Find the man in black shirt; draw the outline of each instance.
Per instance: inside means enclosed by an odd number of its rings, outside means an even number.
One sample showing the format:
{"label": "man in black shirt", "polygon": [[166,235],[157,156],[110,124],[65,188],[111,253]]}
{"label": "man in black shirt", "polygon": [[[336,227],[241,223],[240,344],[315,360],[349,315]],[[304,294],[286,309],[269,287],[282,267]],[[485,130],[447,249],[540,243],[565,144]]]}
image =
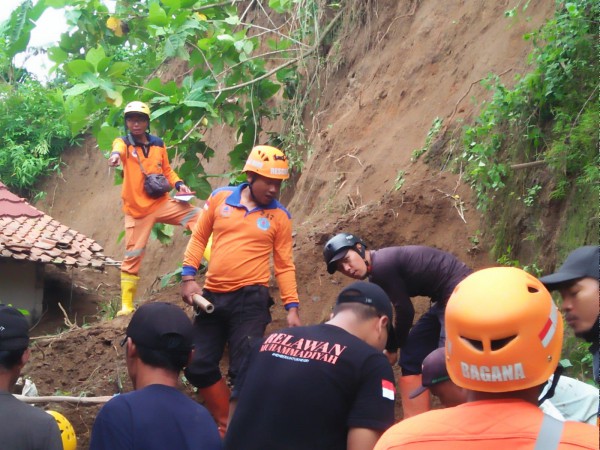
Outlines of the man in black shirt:
{"label": "man in black shirt", "polygon": [[379,436],[394,423],[394,381],[392,369],[382,351],[395,334],[391,324],[393,312],[389,298],[381,288],[371,283],[357,282],[345,288],[339,295],[331,319],[325,324],[290,328],[272,333],[254,347],[236,379],[236,384],[232,393],[231,418],[225,440],[225,449],[238,450],[372,450]]}
{"label": "man in black shirt", "polygon": [[[398,344],[401,349],[399,364],[403,372],[398,383],[405,418],[427,411],[430,403],[429,396],[421,396],[410,400],[409,395],[413,390],[421,385],[421,365],[426,356],[445,342],[444,313],[447,300],[458,283],[473,271],[450,253],[426,246],[401,246],[384,248],[377,250],[368,250],[364,242],[354,234],[340,233],[329,240],[324,247],[324,257],[329,274],[333,274],[337,270],[349,277],[356,279],[367,279],[383,288],[393,304],[396,312],[395,323]],[[432,305],[428,311],[412,326],[415,311],[411,299],[415,296],[430,297]]]}

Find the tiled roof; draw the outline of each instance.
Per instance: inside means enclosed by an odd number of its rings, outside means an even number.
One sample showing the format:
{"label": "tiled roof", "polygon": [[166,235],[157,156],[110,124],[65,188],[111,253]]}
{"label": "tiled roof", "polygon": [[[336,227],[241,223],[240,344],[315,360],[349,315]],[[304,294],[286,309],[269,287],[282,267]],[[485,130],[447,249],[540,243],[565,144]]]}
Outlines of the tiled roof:
{"label": "tiled roof", "polygon": [[106,263],[115,263],[103,254],[103,248],[95,241],[64,225],[32,206],[23,199],[11,193],[5,185],[0,182],[0,257],[79,267],[90,267],[102,269]]}

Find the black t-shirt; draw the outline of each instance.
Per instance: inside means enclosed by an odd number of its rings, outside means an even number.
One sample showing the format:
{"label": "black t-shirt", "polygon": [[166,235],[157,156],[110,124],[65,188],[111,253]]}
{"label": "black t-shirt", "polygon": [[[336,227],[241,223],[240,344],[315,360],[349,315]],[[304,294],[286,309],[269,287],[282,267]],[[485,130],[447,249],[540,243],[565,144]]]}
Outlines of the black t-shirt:
{"label": "black t-shirt", "polygon": [[232,396],[238,403],[225,437],[225,449],[236,450],[333,450],[346,448],[348,429],[353,428],[366,428],[384,431],[394,423],[394,379],[392,369],[383,353],[339,327],[327,324],[293,328],[271,334],[255,346],[236,381]]}
{"label": "black t-shirt", "polygon": [[430,297],[432,301],[445,303],[458,283],[470,274],[472,270],[450,253],[427,246],[415,246],[401,246],[385,248],[371,252],[371,271],[369,275],[369,280],[378,285],[387,293],[396,310],[396,329],[399,345],[402,346],[411,327],[414,317],[414,307],[409,297],[418,296]]}

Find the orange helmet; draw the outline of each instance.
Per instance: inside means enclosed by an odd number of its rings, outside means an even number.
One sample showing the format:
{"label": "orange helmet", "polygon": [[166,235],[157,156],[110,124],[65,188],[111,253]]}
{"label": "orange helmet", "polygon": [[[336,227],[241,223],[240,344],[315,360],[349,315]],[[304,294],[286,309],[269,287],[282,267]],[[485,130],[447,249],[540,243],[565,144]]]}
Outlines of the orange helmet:
{"label": "orange helmet", "polygon": [[274,147],[263,145],[259,145],[252,149],[244,167],[242,172],[253,172],[264,177],[274,179],[285,180],[289,178],[289,167],[287,158],[282,151]]}
{"label": "orange helmet", "polygon": [[543,384],[554,372],[559,362],[563,336],[563,326],[562,317],[552,299],[550,294],[539,280],[520,269],[509,267],[496,267],[477,271],[458,284],[448,302],[445,313],[446,339],[446,365],[452,381],[460,387],[476,391],[498,393],[525,389]]}
{"label": "orange helmet", "polygon": [[134,113],[146,115],[149,121],[150,117],[150,109],[148,105],[140,101],[134,101],[127,104],[124,110],[124,114],[125,118],[130,114]]}

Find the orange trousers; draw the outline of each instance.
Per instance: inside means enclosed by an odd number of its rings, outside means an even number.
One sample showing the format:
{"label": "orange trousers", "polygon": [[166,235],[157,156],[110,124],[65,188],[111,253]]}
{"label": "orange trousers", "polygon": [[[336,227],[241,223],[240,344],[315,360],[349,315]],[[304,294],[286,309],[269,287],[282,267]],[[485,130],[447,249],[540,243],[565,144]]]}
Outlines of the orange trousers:
{"label": "orange trousers", "polygon": [[125,214],[125,235],[126,247],[125,256],[121,266],[121,271],[134,275],[138,275],[145,250],[146,245],[151,233],[152,228],[155,223],[159,223],[184,226],[191,230],[194,225],[202,208],[193,207],[189,203],[177,201],[169,198],[169,200],[163,203],[159,208],[149,215],[139,218],[135,218],[129,215]]}

